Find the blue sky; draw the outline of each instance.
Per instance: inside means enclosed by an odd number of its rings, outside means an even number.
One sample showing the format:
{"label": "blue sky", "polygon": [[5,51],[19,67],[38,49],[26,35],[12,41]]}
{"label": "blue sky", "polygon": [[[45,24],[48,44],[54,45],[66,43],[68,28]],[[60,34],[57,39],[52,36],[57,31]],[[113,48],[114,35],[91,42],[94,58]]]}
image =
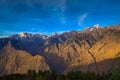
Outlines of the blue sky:
{"label": "blue sky", "polygon": [[99,25],[104,26],[115,25],[120,24],[120,0],[0,0],[0,36],[6,36],[17,33],[24,32],[38,33],[45,34],[50,34],[56,32],[60,33],[65,31],[76,30],[82,30],[87,27],[91,27],[95,24],[101,24]]}

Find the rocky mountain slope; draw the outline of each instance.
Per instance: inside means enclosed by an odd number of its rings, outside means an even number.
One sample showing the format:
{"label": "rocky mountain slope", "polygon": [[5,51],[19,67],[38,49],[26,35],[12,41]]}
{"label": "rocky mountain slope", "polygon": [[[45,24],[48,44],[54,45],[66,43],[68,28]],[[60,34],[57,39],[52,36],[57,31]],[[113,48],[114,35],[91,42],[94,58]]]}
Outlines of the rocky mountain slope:
{"label": "rocky mountain slope", "polygon": [[[113,60],[116,59],[118,57],[120,57],[120,56],[116,56],[120,51],[120,32],[118,31],[119,32],[115,31],[115,32],[108,31],[104,36],[104,37],[95,43],[93,44],[95,45],[91,46],[90,45],[86,43],[87,46],[84,47],[87,47],[82,49],[84,49],[83,52],[80,53],[78,52],[78,56],[77,56],[78,58],[73,59],[73,61],[71,62],[69,67],[72,67],[72,70],[77,67],[79,69],[84,71],[91,70],[89,71],[93,71],[97,72],[95,71],[99,70],[99,72],[103,72],[104,70],[106,72],[110,70],[113,65],[116,61]],[[81,51],[83,50],[78,50],[82,48],[80,47],[79,47],[75,49],[77,49],[77,51]],[[81,68],[80,66],[85,66]],[[67,68],[68,70],[70,69],[68,68]]]}
{"label": "rocky mountain slope", "polygon": [[12,47],[11,42],[12,41],[8,41],[8,42],[0,51],[0,75],[3,75],[15,73],[20,73],[22,74],[27,72],[27,70],[33,70],[37,71],[42,70],[42,71],[46,70],[50,70],[49,66],[46,62],[46,61],[43,57],[39,55],[33,56],[29,53],[25,51],[21,50],[17,50],[13,48],[15,47]]}
{"label": "rocky mountain slope", "polygon": [[[93,64],[98,65],[95,63],[97,63],[104,60],[111,59],[115,58],[115,56],[119,51],[120,53],[120,26],[116,27],[102,28],[100,28],[96,29],[92,31],[88,31],[89,29],[87,31],[83,32],[82,32],[78,34],[72,39],[67,41],[67,42],[60,44],[55,44],[51,46],[46,48],[45,51],[47,53],[59,56],[59,58],[56,58],[54,59],[56,60],[60,58],[61,59],[63,59],[58,63],[56,63],[52,57],[51,60],[48,60],[54,69],[55,69],[58,71],[57,69],[59,67],[55,65],[54,67],[53,63],[60,65],[58,64],[61,63],[59,69],[60,71],[60,68],[64,68],[61,70],[65,71],[72,67],[72,71],[76,66],[84,66],[84,68],[79,67],[79,69],[87,71],[88,70],[92,70],[89,67],[89,65]],[[104,71],[110,68],[111,68],[112,65],[111,65],[105,64],[107,65],[99,65],[103,67],[108,65],[108,67],[105,67],[107,68],[103,70],[100,68],[101,71],[100,72]],[[95,67],[93,71],[97,71]],[[49,59],[48,57],[47,59]],[[51,62],[52,61],[54,62]],[[62,66],[63,64],[63,67]]]}
{"label": "rocky mountain slope", "polygon": [[[8,57],[9,58],[10,57],[4,54],[8,54],[8,50],[9,51],[14,55],[10,55],[15,57],[14,61],[9,61],[12,63],[10,64],[16,63],[20,63],[20,61],[28,61],[28,64],[29,62],[29,58],[24,59],[24,56],[21,56],[24,52],[25,55],[27,55],[31,56],[30,60],[32,60],[31,64],[29,64],[29,68],[30,69],[39,69],[34,67],[36,66],[45,69],[49,69],[54,70],[58,73],[65,73],[71,70],[93,71],[101,73],[103,71],[107,72],[111,70],[112,70],[113,66],[117,66],[118,65],[114,64],[119,56],[120,55],[116,56],[120,51],[120,25],[119,25],[112,27],[108,27],[102,28],[98,26],[96,28],[96,26],[92,28],[88,28],[83,31],[74,31],[68,32],[61,34],[56,34],[52,36],[48,36],[36,34],[30,34],[26,33],[18,34],[11,36],[7,38],[1,38],[0,41],[0,51],[1,49],[0,55],[1,57],[0,58],[1,62],[0,61],[1,66],[3,65],[2,63],[8,63],[8,59],[7,60],[4,58]],[[34,62],[34,58],[37,56],[40,55],[41,58],[38,61],[40,60],[40,62]],[[23,60],[17,61],[17,60],[15,55],[19,54]],[[9,49],[4,48],[7,47],[8,47],[9,40],[11,42],[11,46],[13,46]],[[3,70],[2,67],[1,67],[0,71],[5,72],[6,72],[4,68]],[[5,65],[4,67],[6,66],[12,68],[14,67],[9,65]],[[19,70],[15,70],[15,72],[19,72]],[[20,71],[23,72],[25,71],[21,69]],[[11,71],[9,70],[9,72],[13,72]],[[43,63],[45,64],[40,64]],[[44,68],[42,67],[45,66]]]}

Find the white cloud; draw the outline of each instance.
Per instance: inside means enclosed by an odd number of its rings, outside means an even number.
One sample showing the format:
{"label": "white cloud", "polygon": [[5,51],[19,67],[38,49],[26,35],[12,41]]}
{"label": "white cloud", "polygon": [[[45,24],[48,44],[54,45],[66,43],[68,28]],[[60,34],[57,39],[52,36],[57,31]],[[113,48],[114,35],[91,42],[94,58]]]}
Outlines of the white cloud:
{"label": "white cloud", "polygon": [[78,20],[78,24],[79,26],[83,25],[84,20],[87,18],[88,14],[86,13],[84,14],[80,16],[79,16]]}
{"label": "white cloud", "polygon": [[61,10],[62,13],[64,13],[66,9],[66,0],[59,0],[59,3],[57,4]]}

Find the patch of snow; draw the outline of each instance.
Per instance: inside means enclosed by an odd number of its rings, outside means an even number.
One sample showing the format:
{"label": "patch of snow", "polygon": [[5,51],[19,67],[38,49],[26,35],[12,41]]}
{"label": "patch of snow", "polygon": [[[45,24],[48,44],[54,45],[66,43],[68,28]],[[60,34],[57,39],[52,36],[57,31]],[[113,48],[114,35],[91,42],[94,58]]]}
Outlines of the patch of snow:
{"label": "patch of snow", "polygon": [[45,41],[47,38],[47,37],[43,35],[42,37]]}
{"label": "patch of snow", "polygon": [[100,26],[99,24],[95,24],[94,27],[95,28],[97,29],[101,27]]}
{"label": "patch of snow", "polygon": [[20,35],[21,38],[26,37],[27,37],[26,33],[22,32]]}

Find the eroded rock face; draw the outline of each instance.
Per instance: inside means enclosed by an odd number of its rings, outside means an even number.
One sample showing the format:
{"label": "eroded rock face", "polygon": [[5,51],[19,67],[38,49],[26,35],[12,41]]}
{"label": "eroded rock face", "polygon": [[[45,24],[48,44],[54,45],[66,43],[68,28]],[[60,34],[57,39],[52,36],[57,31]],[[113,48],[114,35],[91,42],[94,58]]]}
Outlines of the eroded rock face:
{"label": "eroded rock face", "polygon": [[[117,65],[113,63],[116,63],[116,60],[114,60],[118,57],[120,57],[120,56],[116,56],[120,51],[120,33],[116,31],[117,32],[109,32],[105,35],[104,36],[103,38],[98,41],[92,46],[87,48],[88,49],[83,48],[84,49],[83,51],[81,50],[79,51],[79,55],[78,55],[79,57],[73,59],[73,63],[72,61],[71,63],[65,71],[66,72],[70,70],[74,70],[91,71],[97,72],[97,70],[95,66],[97,65],[98,69],[100,73],[104,71],[104,72],[108,72],[113,66],[116,67]],[[79,47],[75,49],[78,49],[76,50],[81,49],[80,47]],[[82,54],[80,54],[80,51],[82,51]],[[89,53],[89,52],[92,54],[91,56]],[[95,62],[96,60],[96,64]],[[119,61],[118,63],[120,63]]]}
{"label": "eroded rock face", "polygon": [[49,66],[46,62],[46,61],[43,57],[39,55],[33,56],[29,53],[25,51],[20,50],[16,50],[11,46],[11,42],[9,40],[8,43],[4,48],[0,50],[0,75],[7,74],[17,73],[21,73],[21,74],[25,73],[29,70],[33,70],[37,71],[42,70],[42,71],[46,70],[50,70]]}
{"label": "eroded rock face", "polygon": [[[114,27],[102,28],[96,29],[88,32],[88,31],[83,32],[79,33],[73,38],[69,40],[65,41],[67,42],[57,44],[55,43],[52,45],[47,47],[45,50],[46,55],[51,55],[51,57],[52,58],[44,56],[48,59],[48,61],[51,66],[52,64],[52,69],[55,69],[57,72],[59,68],[61,71],[62,72],[66,72],[70,70],[77,70],[88,71],[88,70],[97,72],[96,68],[96,64],[100,73],[104,71],[106,72],[113,66],[114,60],[117,57],[115,55],[120,52],[120,26],[116,26],[118,27]],[[53,58],[52,57],[53,57],[52,55],[57,56]],[[99,65],[99,61],[100,63],[102,65]],[[108,62],[109,64],[106,63]],[[113,60],[111,60],[112,58]],[[97,64],[98,62],[98,66]],[[58,69],[58,65],[59,67]],[[60,64],[60,67],[59,65]]]}
{"label": "eroded rock face", "polygon": [[117,53],[120,52],[120,25],[119,25],[115,27],[97,28],[93,28],[87,29],[81,32],[79,31],[74,31],[68,32],[61,34],[60,35],[56,34],[50,37],[46,37],[45,39],[42,39],[46,36],[36,35],[38,36],[26,33],[30,36],[28,37],[27,38],[25,33],[25,37],[13,36],[8,38],[0,39],[0,67],[0,72],[3,74],[10,74],[11,72],[18,73],[24,73],[28,70],[26,69],[35,69],[36,71],[41,70],[54,70],[58,73],[66,73],[67,71],[74,70],[78,70],[87,71],[87,70],[91,71],[100,72],[105,71],[106,72],[112,67],[114,62],[116,58]]}

